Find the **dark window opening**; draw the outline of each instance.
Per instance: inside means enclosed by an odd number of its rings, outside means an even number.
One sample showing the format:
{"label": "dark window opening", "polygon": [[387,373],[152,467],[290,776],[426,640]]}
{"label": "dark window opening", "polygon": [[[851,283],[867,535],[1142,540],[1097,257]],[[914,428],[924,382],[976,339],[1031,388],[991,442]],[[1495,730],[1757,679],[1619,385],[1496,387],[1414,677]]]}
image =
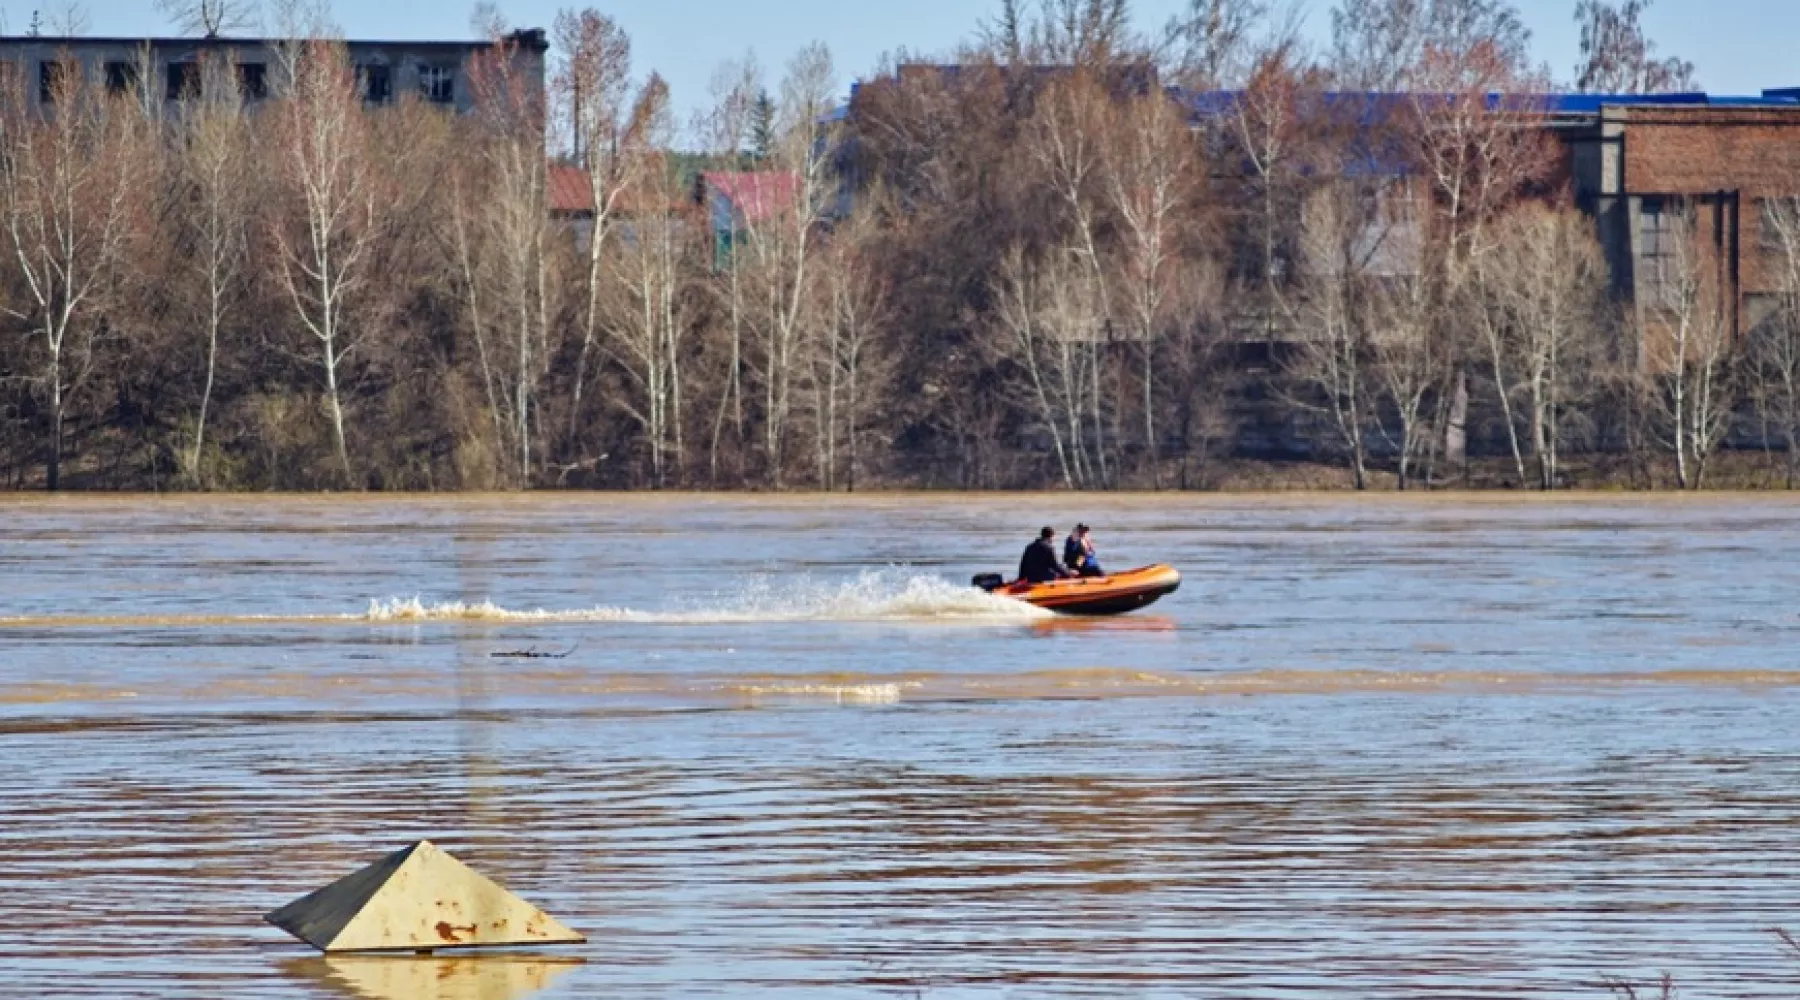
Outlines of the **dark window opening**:
{"label": "dark window opening", "polygon": [[183,100],[199,97],[201,84],[198,64],[190,62],[173,62],[167,65],[167,99],[172,100]]}
{"label": "dark window opening", "polygon": [[104,66],[106,86],[109,93],[120,94],[135,91],[139,83],[139,72],[137,64],[129,62],[109,61]]}
{"label": "dark window opening", "polygon": [[386,104],[392,99],[390,68],[384,65],[360,65],[356,67],[357,84],[358,90],[363,100],[372,104]]}
{"label": "dark window opening", "polygon": [[438,66],[421,66],[419,73],[419,87],[421,95],[429,102],[446,104],[451,103],[455,100],[454,79],[454,69]]}
{"label": "dark window opening", "polygon": [[44,61],[39,64],[39,95],[41,103],[49,103],[61,97],[68,84],[74,80],[76,69],[72,63],[61,61]]}
{"label": "dark window opening", "polygon": [[1637,283],[1640,299],[1645,305],[1658,308],[1678,308],[1681,282],[1678,240],[1683,238],[1681,206],[1676,199],[1657,197],[1644,197],[1640,204],[1639,241],[1637,268]]}
{"label": "dark window opening", "polygon": [[1800,199],[1788,198],[1757,199],[1759,249],[1766,258],[1778,263],[1785,263],[1790,254],[1800,259]]}
{"label": "dark window opening", "polygon": [[1785,354],[1782,348],[1793,343],[1794,334],[1800,327],[1796,325],[1795,303],[1790,295],[1765,293],[1748,293],[1745,297],[1745,318],[1751,356],[1771,356],[1766,353],[1772,349]]}
{"label": "dark window opening", "polygon": [[266,65],[259,63],[244,63],[237,66],[239,92],[243,99],[252,101],[264,99],[267,95],[267,80]]}

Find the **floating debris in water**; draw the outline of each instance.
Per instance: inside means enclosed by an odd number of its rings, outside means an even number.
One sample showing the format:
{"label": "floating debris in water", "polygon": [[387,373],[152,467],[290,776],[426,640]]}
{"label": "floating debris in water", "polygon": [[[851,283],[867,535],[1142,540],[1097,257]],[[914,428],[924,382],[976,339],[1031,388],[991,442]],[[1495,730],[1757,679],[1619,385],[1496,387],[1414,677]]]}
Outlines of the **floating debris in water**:
{"label": "floating debris in water", "polygon": [[496,651],[489,654],[490,658],[511,659],[552,659],[557,660],[569,658],[578,648],[578,644],[562,652],[539,652],[535,646],[522,650]]}

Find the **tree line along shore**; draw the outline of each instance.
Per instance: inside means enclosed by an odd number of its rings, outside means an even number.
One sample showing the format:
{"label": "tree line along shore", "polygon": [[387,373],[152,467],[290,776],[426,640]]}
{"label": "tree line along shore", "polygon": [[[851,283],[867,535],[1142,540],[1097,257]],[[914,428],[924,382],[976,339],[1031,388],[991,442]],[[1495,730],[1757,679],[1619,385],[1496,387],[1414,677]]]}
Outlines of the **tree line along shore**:
{"label": "tree line along shore", "polygon": [[457,115],[410,94],[377,105],[344,44],[319,25],[273,45],[282,63],[267,96],[246,97],[230,65],[199,64],[193,94],[171,104],[95,73],[4,73],[0,89],[0,486],[17,490],[1090,489],[1794,486],[1800,419],[1800,198],[1762,201],[1762,254],[1781,287],[1752,337],[1738,332],[1700,212],[1661,220],[1654,301],[1626,301],[1535,96],[1573,88],[1621,91],[1691,87],[1692,67],[1654,54],[1636,21],[1641,7],[1582,0],[1583,65],[1566,87],[1533,63],[1518,11],[1504,0],[1343,0],[1331,11],[1332,43],[1316,50],[1257,0],[1196,0],[1162,31],[1139,30],[1124,0],[1049,0],[1039,9],[1003,1],[963,49],[932,63],[896,57],[843,99],[828,51],[812,44],[769,80],[750,58],[720,67],[704,111],[681,122],[662,78],[635,70],[621,26],[595,9],[563,11],[552,30],[546,70],[525,70],[505,32],[467,67],[473,108]]}

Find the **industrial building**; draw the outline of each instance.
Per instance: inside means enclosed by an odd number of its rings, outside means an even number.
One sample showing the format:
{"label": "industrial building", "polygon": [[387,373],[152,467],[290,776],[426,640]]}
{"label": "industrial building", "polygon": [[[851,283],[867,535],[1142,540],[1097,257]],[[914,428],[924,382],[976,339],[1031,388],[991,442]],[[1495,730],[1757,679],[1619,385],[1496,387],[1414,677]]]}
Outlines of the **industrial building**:
{"label": "industrial building", "polygon": [[[144,38],[68,36],[0,36],[0,84],[38,106],[49,103],[59,81],[74,72],[115,92],[135,91],[168,106],[203,96],[204,87],[217,85],[203,69],[209,65],[230,66],[230,78],[244,100],[260,101],[283,87],[284,53],[294,42],[267,38]],[[395,41],[349,40],[343,43],[354,69],[361,98],[370,105],[390,104],[410,93],[427,102],[468,113],[477,104],[470,72],[473,57],[501,49],[520,64],[514,70],[543,90],[548,42],[543,29],[515,31],[499,41]]]}

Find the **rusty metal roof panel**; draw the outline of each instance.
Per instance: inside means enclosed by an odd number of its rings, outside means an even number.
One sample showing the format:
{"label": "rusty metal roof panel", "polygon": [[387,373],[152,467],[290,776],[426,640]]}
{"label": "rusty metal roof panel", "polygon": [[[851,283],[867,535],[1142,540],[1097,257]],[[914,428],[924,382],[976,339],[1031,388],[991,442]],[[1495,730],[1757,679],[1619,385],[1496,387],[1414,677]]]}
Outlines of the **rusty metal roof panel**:
{"label": "rusty metal roof panel", "polygon": [[583,943],[586,938],[428,842],[420,841],[266,915],[265,920],[325,952],[416,951],[493,946]]}

